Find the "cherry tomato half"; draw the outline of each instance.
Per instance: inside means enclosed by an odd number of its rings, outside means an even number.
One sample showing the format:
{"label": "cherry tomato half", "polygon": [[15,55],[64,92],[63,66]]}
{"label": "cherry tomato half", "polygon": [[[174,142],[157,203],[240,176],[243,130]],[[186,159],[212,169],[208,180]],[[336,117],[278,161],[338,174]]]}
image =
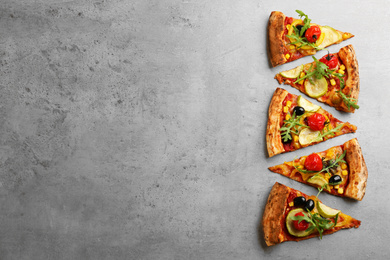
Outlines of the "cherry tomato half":
{"label": "cherry tomato half", "polygon": [[307,124],[310,128],[311,130],[315,131],[319,131],[323,129],[325,125],[326,121],[326,120],[325,116],[319,113],[315,113],[307,118]]}
{"label": "cherry tomato half", "polygon": [[319,38],[321,34],[321,30],[319,26],[315,25],[314,25],[310,27],[306,30],[305,36],[308,41],[312,43],[316,42]]}
{"label": "cherry tomato half", "polygon": [[333,54],[329,54],[328,52],[328,54],[322,57],[319,61],[323,63],[328,66],[329,69],[333,69],[336,68],[339,63],[338,58]]}
{"label": "cherry tomato half", "polygon": [[[305,230],[309,227],[309,223],[307,221],[303,220],[299,222],[298,220],[294,220],[293,223],[295,229],[300,231],[304,231]],[[301,212],[299,212],[294,215],[296,216],[303,216],[305,215]]]}
{"label": "cherry tomato half", "polygon": [[306,157],[304,164],[304,166],[307,170],[314,171],[318,171],[322,170],[323,166],[323,163],[321,158],[318,154],[314,153]]}

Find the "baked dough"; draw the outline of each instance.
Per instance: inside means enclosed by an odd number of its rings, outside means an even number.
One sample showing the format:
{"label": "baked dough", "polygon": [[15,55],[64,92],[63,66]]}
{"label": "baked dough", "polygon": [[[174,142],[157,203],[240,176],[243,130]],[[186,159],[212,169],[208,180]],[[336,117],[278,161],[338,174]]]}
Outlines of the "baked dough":
{"label": "baked dough", "polygon": [[286,90],[279,88],[277,88],[272,97],[269,108],[268,113],[268,119],[266,137],[267,149],[270,157],[280,153],[284,152],[283,145],[281,141],[281,135],[279,130],[280,128],[282,108],[283,107],[282,103],[285,98],[288,94]]}
{"label": "baked dough", "polygon": [[347,197],[355,199],[361,201],[365,194],[366,186],[368,177],[368,173],[365,161],[362,152],[361,148],[356,138],[345,143],[344,146],[346,153],[345,159],[349,167],[350,174],[349,175],[349,184],[346,189],[344,195]]}
{"label": "baked dough", "polygon": [[[341,60],[345,66],[347,71],[348,77],[345,83],[345,86],[342,92],[351,98],[358,100],[359,93],[360,89],[359,68],[357,60],[355,51],[352,45],[348,45],[342,48],[341,48],[338,54]],[[352,107],[348,108],[343,101],[340,107],[335,109],[347,112],[354,112],[355,108]]]}
{"label": "baked dough", "polygon": [[284,51],[285,45],[283,38],[284,28],[284,21],[286,17],[282,12],[277,11],[273,11],[270,15],[269,19],[268,28],[268,53],[272,67],[278,66],[287,62],[287,60],[284,55]]}
{"label": "baked dough", "polygon": [[277,182],[276,182],[272,188],[270,193],[268,197],[267,203],[263,215],[262,224],[264,235],[265,241],[268,246],[274,245],[285,241],[285,236],[281,224],[284,217],[284,213],[286,208],[288,196],[290,192],[290,188]]}

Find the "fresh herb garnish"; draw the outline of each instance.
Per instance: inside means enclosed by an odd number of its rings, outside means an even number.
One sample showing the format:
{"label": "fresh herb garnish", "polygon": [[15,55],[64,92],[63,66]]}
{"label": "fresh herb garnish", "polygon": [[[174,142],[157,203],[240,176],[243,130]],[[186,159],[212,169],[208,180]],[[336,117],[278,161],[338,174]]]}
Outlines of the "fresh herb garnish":
{"label": "fresh herb garnish", "polygon": [[329,135],[334,136],[335,134],[335,132],[339,131],[344,125],[345,124],[340,124],[335,127],[336,128],[330,129],[329,128],[329,123],[327,126],[327,131],[323,132],[324,133],[319,133],[319,134],[315,140],[312,142],[321,141],[324,139],[322,138],[327,138],[324,140],[330,139],[325,137]]}
{"label": "fresh herb garnish", "polygon": [[300,18],[305,17],[303,21],[304,23],[304,24],[300,31],[300,36],[302,37],[304,32],[309,28],[310,28],[310,25],[311,19],[307,18],[309,17],[301,11],[300,10],[296,10],[296,11],[299,15]]}
{"label": "fresh herb garnish", "polygon": [[284,124],[283,125],[280,129],[281,135],[283,142],[287,142],[292,139],[291,133],[298,135],[301,127],[309,127],[300,123],[300,118],[304,115],[296,116],[294,111],[293,114],[288,120],[284,120]]}
{"label": "fresh herb garnish", "polygon": [[317,192],[316,198],[318,198],[319,194],[326,188],[328,189],[329,184],[334,185],[342,184],[341,183],[342,181],[335,183],[325,183],[320,187],[316,188],[318,189],[318,194]]}
{"label": "fresh herb garnish", "polygon": [[356,109],[359,109],[359,106],[357,104],[357,99],[346,96],[341,90],[338,90],[337,92],[343,100],[349,110],[351,106],[352,107]]}

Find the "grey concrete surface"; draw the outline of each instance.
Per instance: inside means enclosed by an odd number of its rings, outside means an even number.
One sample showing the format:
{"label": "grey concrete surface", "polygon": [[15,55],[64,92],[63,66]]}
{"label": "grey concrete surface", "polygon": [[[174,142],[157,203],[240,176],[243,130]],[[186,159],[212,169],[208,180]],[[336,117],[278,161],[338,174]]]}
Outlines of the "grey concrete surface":
{"label": "grey concrete surface", "polygon": [[[390,252],[389,217],[389,93],[390,55],[389,44],[390,5],[388,1],[325,1],[288,1],[122,0],[17,0],[1,0],[0,8],[0,259],[330,259],[386,259]],[[278,83],[273,78],[277,72],[311,61],[310,57],[275,68],[270,68],[266,54],[266,24],[271,11],[278,10],[295,17],[295,8],[304,11],[314,21],[354,33],[356,37],[329,49],[334,52],[346,44],[354,44],[359,61],[361,80],[360,108],[354,115],[344,114],[326,107],[339,118],[359,126],[357,133],[332,139],[324,143],[292,153],[268,158],[265,145],[265,131],[269,101]],[[266,200],[271,187],[277,181],[310,194],[315,194],[316,190],[269,172],[266,167],[316,151],[321,151],[357,136],[370,172],[364,201],[356,202],[321,194],[321,200],[363,221],[359,229],[342,231],[322,239],[312,239],[298,243],[286,243],[269,248],[265,246],[259,226]],[[299,93],[285,86],[293,94]]]}

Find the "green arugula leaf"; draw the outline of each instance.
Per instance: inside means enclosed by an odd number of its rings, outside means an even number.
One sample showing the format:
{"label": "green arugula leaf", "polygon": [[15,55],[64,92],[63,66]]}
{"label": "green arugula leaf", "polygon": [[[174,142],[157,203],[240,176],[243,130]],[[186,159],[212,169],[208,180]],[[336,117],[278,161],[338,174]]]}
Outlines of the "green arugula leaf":
{"label": "green arugula leaf", "polygon": [[326,136],[330,135],[334,136],[335,134],[335,132],[339,131],[344,125],[343,123],[338,125],[334,128],[333,129],[329,129],[329,125],[328,123],[327,129],[328,130],[324,132],[319,134],[317,138],[316,138],[314,142],[318,141],[322,141],[324,137],[326,141],[327,140]]}
{"label": "green arugula leaf", "polygon": [[346,105],[349,110],[351,106],[352,107],[356,109],[359,109],[359,106],[357,104],[357,100],[353,98],[347,96],[340,90],[339,90],[336,92],[340,95],[343,100],[343,101]]}
{"label": "green arugula leaf", "polygon": [[297,134],[298,136],[299,132],[299,128],[300,129],[303,127],[309,127],[300,123],[299,122],[302,115],[298,116],[295,115],[295,111],[292,116],[287,120],[284,120],[284,124],[283,125],[279,130],[281,133],[282,140],[285,142],[287,142],[292,139],[291,133]]}
{"label": "green arugula leaf", "polygon": [[333,224],[331,220],[329,219],[324,218],[320,215],[317,213],[312,214],[309,210],[308,212],[309,214],[311,219],[311,223],[314,225],[318,232],[320,236],[320,239],[322,239],[322,235],[324,231],[324,230],[329,229],[333,227]]}
{"label": "green arugula leaf", "polygon": [[[320,79],[323,77],[328,77],[331,73],[332,72],[328,70],[328,66],[314,57],[313,55],[312,57],[315,62],[315,67],[312,63],[310,67],[306,72],[305,70],[305,75],[302,77],[298,77],[297,80],[293,83],[296,83],[307,78],[308,78],[310,81],[311,77],[316,77],[314,78]],[[313,68],[314,66],[314,70]]]}
{"label": "green arugula leaf", "polygon": [[310,28],[310,25],[311,19],[307,18],[309,17],[301,11],[300,10],[296,10],[296,11],[299,15],[300,19],[301,18],[305,17],[303,21],[304,23],[303,27],[301,28],[299,36],[302,37],[304,32],[309,28]]}

